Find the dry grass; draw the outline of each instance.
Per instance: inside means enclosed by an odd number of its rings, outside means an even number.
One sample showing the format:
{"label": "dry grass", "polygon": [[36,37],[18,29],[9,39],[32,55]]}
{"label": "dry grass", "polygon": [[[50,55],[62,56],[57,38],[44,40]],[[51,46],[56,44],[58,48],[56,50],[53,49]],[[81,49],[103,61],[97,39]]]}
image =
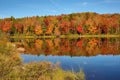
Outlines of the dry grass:
{"label": "dry grass", "polygon": [[85,76],[82,70],[81,71],[77,73],[72,71],[65,71],[60,68],[57,64],[53,64],[49,62],[33,62],[25,64],[21,62],[21,60],[20,56],[17,52],[15,47],[10,43],[8,43],[4,41],[0,41],[0,79],[3,80],[85,80]]}

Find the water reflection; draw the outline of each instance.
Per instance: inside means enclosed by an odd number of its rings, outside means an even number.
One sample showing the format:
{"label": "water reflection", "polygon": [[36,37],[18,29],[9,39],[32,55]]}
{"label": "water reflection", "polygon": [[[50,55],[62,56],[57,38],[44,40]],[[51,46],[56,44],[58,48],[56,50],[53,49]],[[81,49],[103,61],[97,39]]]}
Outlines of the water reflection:
{"label": "water reflection", "polygon": [[53,39],[32,39],[18,40],[16,41],[12,39],[12,41],[19,42],[17,43],[16,44],[19,49],[20,47],[25,49],[25,52],[24,53],[26,54],[41,55],[41,54],[46,55],[51,55],[55,56],[53,55],[64,56],[62,55],[71,56],[88,56],[105,55],[119,55],[120,51],[120,39],[116,38],[89,38],[73,39],[68,39],[64,38],[60,39],[61,38],[57,38]]}
{"label": "water reflection", "polygon": [[[37,61],[49,61],[54,63],[59,62],[60,62],[60,67],[65,70],[73,70],[77,72],[78,71],[79,71],[81,67],[85,73],[86,77],[86,80],[120,80],[119,73],[120,75],[120,68],[119,70],[120,64],[120,39],[118,38],[88,38],[72,39],[68,39],[64,38],[60,39],[61,38],[57,38],[53,39],[26,39],[20,40],[12,39],[12,40],[16,45],[19,49],[24,49],[22,53],[25,53],[20,56],[23,58],[23,62],[28,63],[26,62]],[[115,56],[112,55],[117,55]],[[88,56],[90,57],[87,57]]]}

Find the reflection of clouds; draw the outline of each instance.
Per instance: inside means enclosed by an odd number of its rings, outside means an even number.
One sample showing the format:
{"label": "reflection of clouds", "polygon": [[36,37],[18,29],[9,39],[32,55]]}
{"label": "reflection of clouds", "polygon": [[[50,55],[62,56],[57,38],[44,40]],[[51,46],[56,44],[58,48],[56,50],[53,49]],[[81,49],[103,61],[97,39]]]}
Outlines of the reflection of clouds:
{"label": "reflection of clouds", "polygon": [[95,76],[95,74],[93,74],[90,76],[94,78]]}
{"label": "reflection of clouds", "polygon": [[84,61],[83,64],[88,64],[88,63]]}

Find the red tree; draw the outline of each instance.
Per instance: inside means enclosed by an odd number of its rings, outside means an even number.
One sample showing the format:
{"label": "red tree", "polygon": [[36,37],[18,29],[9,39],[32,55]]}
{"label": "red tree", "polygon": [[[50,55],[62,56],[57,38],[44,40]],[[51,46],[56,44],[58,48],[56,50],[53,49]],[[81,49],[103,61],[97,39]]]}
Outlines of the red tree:
{"label": "red tree", "polygon": [[83,29],[81,25],[80,24],[77,28],[78,33],[81,33],[79,34],[83,33]]}
{"label": "red tree", "polygon": [[2,31],[6,33],[10,31],[12,23],[12,21],[4,21],[1,23],[1,27]]}

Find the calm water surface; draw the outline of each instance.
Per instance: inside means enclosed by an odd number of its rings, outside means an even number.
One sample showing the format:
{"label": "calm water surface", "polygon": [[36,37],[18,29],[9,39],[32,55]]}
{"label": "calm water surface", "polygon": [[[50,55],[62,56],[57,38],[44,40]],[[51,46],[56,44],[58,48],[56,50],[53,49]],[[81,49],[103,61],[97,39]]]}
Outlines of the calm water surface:
{"label": "calm water surface", "polygon": [[55,63],[59,61],[60,62],[60,66],[64,69],[66,70],[70,70],[79,71],[80,69],[81,68],[82,68],[86,76],[86,80],[120,80],[120,56],[111,56],[113,55],[105,56],[100,55],[93,57],[78,57],[62,56],[43,56],[45,55],[38,56],[32,55],[28,55],[24,54],[26,55],[21,55],[23,59],[24,62],[37,61],[50,61]]}
{"label": "calm water surface", "polygon": [[86,76],[86,80],[120,80],[120,54],[120,39],[114,38],[90,38],[72,39],[61,39],[57,38],[55,39],[46,39],[26,40],[22,40],[18,41],[21,43],[16,43],[19,49],[20,47],[25,48],[26,52],[22,52],[21,57],[23,58],[23,62],[27,63],[33,61],[49,61],[54,63],[59,62],[60,62],[60,66],[65,70],[73,70],[77,72],[82,68]]}

